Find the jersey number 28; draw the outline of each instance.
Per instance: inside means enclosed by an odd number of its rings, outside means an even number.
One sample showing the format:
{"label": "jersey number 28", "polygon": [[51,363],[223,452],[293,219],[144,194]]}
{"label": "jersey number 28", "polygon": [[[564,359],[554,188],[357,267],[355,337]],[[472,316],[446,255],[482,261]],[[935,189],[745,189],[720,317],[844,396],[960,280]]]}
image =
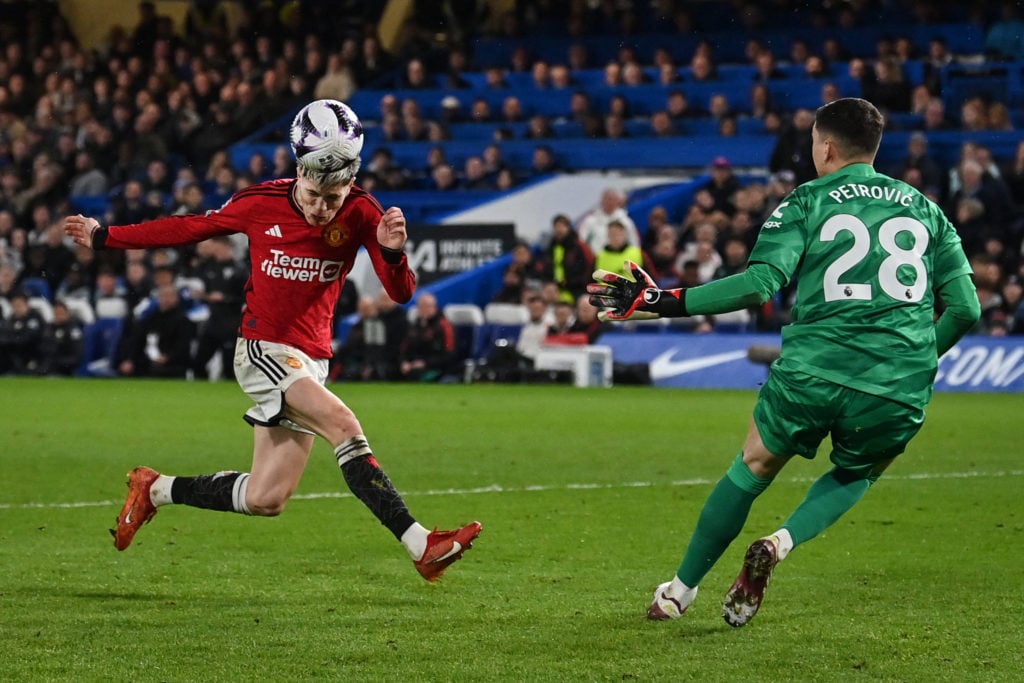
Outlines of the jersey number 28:
{"label": "jersey number 28", "polygon": [[[921,257],[928,247],[929,235],[924,225],[918,220],[907,217],[894,217],[881,224],[878,231],[879,244],[888,255],[879,266],[878,281],[886,295],[902,301],[913,302],[921,301],[927,289],[927,270]],[[828,219],[822,227],[820,241],[833,241],[839,233],[845,231],[851,233],[854,240],[850,248],[826,269],[823,283],[825,301],[848,300],[870,300],[873,295],[871,283],[840,283],[842,275],[865,259],[869,254],[872,237],[867,227],[858,217],[848,214],[838,214]],[[912,284],[904,284],[897,277],[897,272],[904,264],[915,270]],[[913,239],[909,249],[901,248],[896,241],[897,234],[907,232]]]}

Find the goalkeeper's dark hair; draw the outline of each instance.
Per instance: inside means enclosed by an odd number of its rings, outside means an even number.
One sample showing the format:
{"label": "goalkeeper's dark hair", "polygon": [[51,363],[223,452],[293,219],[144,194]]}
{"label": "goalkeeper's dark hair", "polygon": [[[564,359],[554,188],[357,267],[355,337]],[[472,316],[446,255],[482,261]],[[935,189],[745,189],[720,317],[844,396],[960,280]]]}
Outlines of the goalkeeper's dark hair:
{"label": "goalkeeper's dark hair", "polygon": [[884,126],[884,119],[881,113],[872,103],[860,98],[841,98],[821,107],[816,111],[815,126],[821,136],[830,137],[839,148],[844,157],[874,157],[879,147]]}

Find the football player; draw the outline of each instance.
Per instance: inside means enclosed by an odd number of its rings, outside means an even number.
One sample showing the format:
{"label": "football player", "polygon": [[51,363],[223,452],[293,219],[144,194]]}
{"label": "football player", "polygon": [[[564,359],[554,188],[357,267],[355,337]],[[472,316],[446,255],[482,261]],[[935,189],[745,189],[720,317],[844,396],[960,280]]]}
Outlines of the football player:
{"label": "football player", "polygon": [[[781,353],[761,390],[742,450],[708,497],[675,577],[657,587],[647,617],[656,620],[680,618],[694,600],[701,581],[742,529],[752,504],[795,454],[811,460],[825,436],[831,434],[833,467],[812,485],[804,500],[777,530],[749,545],[741,571],[724,599],[723,616],[731,626],[744,626],[759,611],[773,568],[797,546],[817,536],[851,508],[903,450],[922,425],[939,360],[979,319],[980,309],[969,266],[956,231],[937,206],[908,184],[876,172],[872,166],[881,138],[884,120],[876,107],[860,98],[845,98],[818,108],[812,132],[813,158],[819,177],[792,190],[763,225],[744,272],[688,289],[660,290],[642,269],[630,263],[633,279],[599,270],[589,288],[592,302],[611,320],[722,313],[764,303],[783,286],[796,278],[797,299],[792,322],[783,329]],[[937,296],[947,305],[937,322],[934,317]]]}
{"label": "football player", "polygon": [[264,182],[237,192],[221,209],[201,215],[174,216],[133,225],[101,226],[97,220],[79,215],[65,218],[66,233],[77,243],[94,249],[175,247],[240,232],[248,237],[251,267],[234,358],[235,378],[254,403],[244,416],[255,431],[251,472],[222,472],[198,476],[168,476],[143,466],[129,472],[129,495],[112,531],[118,550],[127,548],[141,525],[151,520],[161,506],[176,504],[260,516],[279,515],[297,487],[317,434],[329,442],[349,488],[405,547],[422,577],[433,582],[470,547],[482,528],[477,521],[452,531],[429,531],[417,522],[380,466],[354,412],[325,386],[331,354],[333,312],[344,282],[360,247],[364,247],[387,294],[397,303],[409,302],[415,290],[415,278],[403,250],[407,239],[405,218],[399,207],[384,208],[369,194],[354,184],[363,140],[361,124],[352,109],[335,100],[316,100],[302,109],[292,122],[291,143],[297,161],[297,177]]}

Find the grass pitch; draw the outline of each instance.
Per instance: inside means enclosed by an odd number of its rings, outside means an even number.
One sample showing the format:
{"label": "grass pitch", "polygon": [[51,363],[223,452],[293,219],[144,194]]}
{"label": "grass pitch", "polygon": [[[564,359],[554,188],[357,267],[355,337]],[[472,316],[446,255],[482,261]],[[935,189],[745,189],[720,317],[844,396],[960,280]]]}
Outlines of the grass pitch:
{"label": "grass pitch", "polygon": [[124,498],[124,473],[139,463],[179,475],[249,467],[251,431],[240,418],[248,400],[234,384],[3,378],[0,389],[0,681],[457,681],[764,680],[1021,681],[1022,674],[1024,523],[1020,429],[1020,396],[938,394],[920,436],[859,505],[821,537],[799,548],[778,569],[760,615],[744,629],[731,629],[720,617],[720,604],[750,540],[776,528],[827,465],[827,446],[814,462],[793,462],[755,505],[746,529],[701,586],[701,595],[683,620],[651,624],[643,618],[654,586],[672,576],[707,493],[739,449],[756,395],[747,392],[506,386],[333,385],[359,415],[375,452],[422,524],[449,527],[479,518],[485,528],[475,547],[435,586],[421,580],[400,546],[347,491],[326,444],[318,443],[296,498],[278,519],[257,519],[178,507],[164,509],[124,553],[117,553],[107,532]]}

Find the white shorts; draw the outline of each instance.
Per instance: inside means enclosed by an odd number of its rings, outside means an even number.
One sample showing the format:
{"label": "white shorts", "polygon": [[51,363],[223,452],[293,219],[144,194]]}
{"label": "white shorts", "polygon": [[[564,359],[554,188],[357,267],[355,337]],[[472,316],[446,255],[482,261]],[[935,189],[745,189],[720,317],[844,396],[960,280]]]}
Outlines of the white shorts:
{"label": "white shorts", "polygon": [[284,393],[295,381],[308,376],[323,385],[327,379],[329,363],[326,359],[315,360],[296,348],[278,343],[238,338],[235,351],[234,366],[236,379],[241,388],[256,404],[245,413],[244,418],[249,424],[268,427],[281,426],[309,434],[313,433],[284,417]]}

